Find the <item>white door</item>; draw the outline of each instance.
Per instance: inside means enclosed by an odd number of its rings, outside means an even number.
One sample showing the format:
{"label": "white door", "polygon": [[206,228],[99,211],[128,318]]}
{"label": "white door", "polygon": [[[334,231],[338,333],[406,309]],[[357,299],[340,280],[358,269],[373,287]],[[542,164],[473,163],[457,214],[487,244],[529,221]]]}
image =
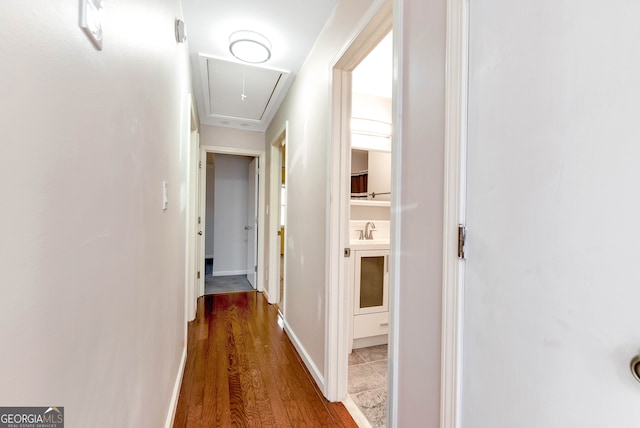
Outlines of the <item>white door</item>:
{"label": "white door", "polygon": [[634,428],[640,426],[640,384],[632,376],[628,363],[640,350],[640,276],[638,243],[640,239],[640,165],[640,83],[640,57],[638,53],[640,6],[636,0],[617,0],[613,2],[542,0],[528,3],[496,0],[470,2],[470,55],[467,226],[461,412],[463,428]]}
{"label": "white door", "polygon": [[249,164],[248,173],[248,186],[247,225],[245,228],[248,234],[247,269],[247,278],[253,288],[256,288],[257,262],[257,227],[258,213],[257,209],[258,205],[258,159],[254,158]]}
{"label": "white door", "polygon": [[[205,231],[206,225],[205,221],[206,213],[206,192],[207,162],[207,152],[201,149],[199,153],[198,170],[198,178],[197,217],[197,250],[196,254],[197,272],[197,288],[198,292],[197,296],[200,297],[204,295],[205,265],[205,239],[206,235]],[[199,146],[199,134],[196,133],[197,138],[196,142]],[[207,226],[213,229],[213,223]]]}

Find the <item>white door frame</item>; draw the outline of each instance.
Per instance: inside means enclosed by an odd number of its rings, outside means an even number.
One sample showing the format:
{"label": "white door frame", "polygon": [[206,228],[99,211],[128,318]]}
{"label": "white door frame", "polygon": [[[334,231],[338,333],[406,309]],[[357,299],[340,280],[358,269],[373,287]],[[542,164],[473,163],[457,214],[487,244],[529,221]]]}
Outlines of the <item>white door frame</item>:
{"label": "white door frame", "polygon": [[[464,224],[467,127],[469,0],[447,0],[446,134],[444,208],[443,263],[441,413],[441,428],[458,428],[460,424],[460,384],[462,368],[462,319],[464,263],[457,258],[458,224]],[[343,94],[350,93],[350,73],[345,54],[351,53],[357,39],[367,29],[363,26],[346,46],[333,64],[332,137],[329,156],[330,162],[329,169],[330,185],[327,239],[328,245],[327,329],[325,363],[325,394],[331,401],[341,399],[346,392],[346,362],[342,355],[346,355],[346,335],[339,333],[347,331],[348,315],[346,305],[340,304],[349,298],[338,286],[346,280],[346,265],[338,249],[348,246],[348,210],[344,205],[348,189],[340,180],[347,169],[349,135],[340,124],[349,119],[345,110],[351,107]],[[389,388],[388,407],[390,426],[397,426],[395,395],[397,391],[397,367],[393,366],[397,320],[397,300],[394,277],[394,264],[392,260],[390,292],[390,354],[391,373]],[[403,49],[401,13],[395,13],[393,21],[395,68],[393,122],[399,124],[402,113],[402,91]],[[393,151],[397,160],[402,144],[402,129],[394,129]],[[382,5],[378,4],[365,22],[370,29]],[[392,212],[399,210],[400,201],[396,197],[392,201]],[[394,0],[394,7],[398,7],[401,2]],[[398,174],[400,167],[393,162]],[[393,244],[400,243],[394,238]]]}
{"label": "white door frame", "polygon": [[197,270],[196,257],[197,252],[196,225],[198,170],[199,155],[198,146],[198,130],[195,110],[191,94],[185,94],[183,101],[181,144],[188,147],[187,180],[187,193],[188,197],[186,209],[185,270],[185,330],[187,327],[187,323],[195,319],[197,302],[196,283]]}
{"label": "white door frame", "polygon": [[[377,0],[364,16],[358,28],[330,65],[332,76],[331,127],[332,137],[328,149],[328,176],[330,181],[327,196],[327,224],[326,269],[328,281],[326,289],[325,386],[324,395],[331,401],[339,401],[345,398],[347,391],[348,354],[349,326],[349,297],[348,264],[342,250],[349,246],[349,209],[350,193],[349,186],[351,141],[350,136],[351,102],[351,72],[360,62],[389,32],[392,26],[392,6],[390,0]],[[390,320],[395,316],[390,312]]]}
{"label": "white door frame", "polygon": [[[269,225],[269,240],[270,244],[269,253],[269,273],[267,298],[270,304],[277,304],[280,300],[280,289],[279,285],[280,281],[280,238],[277,233],[280,229],[280,211],[281,161],[281,143],[284,138],[284,146],[288,147],[288,121],[285,122],[281,129],[276,133],[276,137],[269,143],[270,151],[270,193],[269,204],[270,208]],[[280,310],[283,314],[285,313],[286,301],[283,301]],[[288,169],[286,164],[287,160],[285,156],[285,184],[287,179]],[[285,234],[284,241],[286,244],[286,237],[287,229],[285,226]],[[284,287],[286,287],[286,275],[284,278]],[[286,256],[284,261],[286,273]]]}
{"label": "white door frame", "polygon": [[[201,159],[206,160],[206,154],[209,153],[244,156],[258,157],[258,193],[258,239],[257,246],[258,252],[257,263],[258,269],[256,281],[257,281],[256,288],[258,292],[265,292],[264,283],[264,239],[265,235],[264,231],[265,213],[265,179],[264,175],[265,155],[265,150],[254,150],[220,146],[204,145],[200,146]],[[203,181],[201,173],[200,206],[204,207],[206,203],[206,179]],[[206,216],[201,213],[203,236],[206,236]],[[202,165],[206,170],[206,165]],[[201,278],[205,277],[202,274]]]}
{"label": "white door frame", "polygon": [[[254,158],[249,164],[248,185],[248,198],[247,227],[251,227],[247,232],[248,237],[247,260],[247,278],[252,287],[256,289],[257,271],[257,213],[258,211],[257,200],[259,196],[258,188],[259,180],[257,176],[259,169],[259,158]],[[254,245],[249,245],[252,241]]]}
{"label": "white door frame", "polygon": [[205,268],[206,244],[206,233],[205,229],[206,215],[206,187],[207,165],[207,153],[201,147],[199,150],[199,159],[198,163],[199,167],[198,182],[198,216],[200,220],[198,231],[199,237],[198,242],[199,247],[197,254],[198,260],[196,260],[196,264],[201,273],[200,278],[196,278],[197,284],[197,296],[198,298],[204,295]]}
{"label": "white door frame", "polygon": [[469,23],[469,0],[447,0],[446,65],[446,107],[444,196],[442,322],[441,387],[441,428],[459,428],[461,424],[461,385],[463,365],[462,356],[464,284],[465,261],[458,259],[458,225],[465,225],[467,129],[468,105]]}

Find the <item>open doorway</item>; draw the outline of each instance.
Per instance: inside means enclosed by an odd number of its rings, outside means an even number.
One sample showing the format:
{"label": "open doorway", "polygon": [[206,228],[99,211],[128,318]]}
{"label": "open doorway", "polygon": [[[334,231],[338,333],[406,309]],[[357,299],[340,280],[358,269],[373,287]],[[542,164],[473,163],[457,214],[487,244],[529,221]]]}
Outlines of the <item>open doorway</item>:
{"label": "open doorway", "polygon": [[392,249],[390,244],[392,184],[391,140],[392,126],[392,71],[393,55],[391,2],[385,2],[335,64],[333,70],[333,102],[332,191],[338,202],[331,201],[330,218],[330,262],[328,272],[331,279],[328,291],[328,314],[326,350],[327,395],[329,399],[343,400],[355,420],[363,426],[384,426],[387,419],[387,378],[388,368],[387,349],[390,315],[389,298],[392,291],[389,281],[389,262]]}
{"label": "open doorway", "polygon": [[258,256],[258,209],[259,193],[258,158],[253,156],[234,155],[214,153],[206,153],[204,218],[205,222],[205,257],[204,294],[214,294],[255,290],[257,286]]}
{"label": "open doorway", "polygon": [[351,323],[349,345],[351,351],[348,358],[348,396],[363,414],[372,426],[384,426],[386,419],[387,372],[388,367],[389,287],[391,168],[392,89],[392,34],[390,31],[378,44],[356,67],[351,74],[351,152],[350,173],[347,178],[350,182],[349,217],[349,287],[352,293],[350,318]]}
{"label": "open doorway", "polygon": [[279,242],[280,248],[279,277],[278,308],[281,313],[284,313],[285,292],[284,279],[286,270],[285,269],[285,236],[286,214],[287,197],[286,186],[286,140],[284,137],[281,141],[279,150],[280,164],[280,169],[281,173],[280,178],[279,207]]}
{"label": "open doorway", "polygon": [[280,312],[284,314],[286,310],[286,234],[287,204],[287,163],[286,159],[287,137],[287,122],[283,129],[271,143],[270,154],[270,206],[273,207],[270,217],[270,239],[271,244],[269,250],[269,288],[268,293],[269,303],[276,304]]}

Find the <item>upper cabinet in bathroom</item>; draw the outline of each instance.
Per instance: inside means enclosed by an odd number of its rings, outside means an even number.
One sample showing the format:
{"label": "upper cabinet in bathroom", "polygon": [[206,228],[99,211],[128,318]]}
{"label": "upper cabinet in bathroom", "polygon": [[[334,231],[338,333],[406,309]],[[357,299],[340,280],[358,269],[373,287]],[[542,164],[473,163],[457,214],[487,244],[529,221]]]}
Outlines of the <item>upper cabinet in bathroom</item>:
{"label": "upper cabinet in bathroom", "polygon": [[371,205],[371,202],[390,201],[391,169],[391,153],[373,150],[368,150],[352,149],[351,154],[351,194],[352,204],[358,202],[367,202],[360,205]]}

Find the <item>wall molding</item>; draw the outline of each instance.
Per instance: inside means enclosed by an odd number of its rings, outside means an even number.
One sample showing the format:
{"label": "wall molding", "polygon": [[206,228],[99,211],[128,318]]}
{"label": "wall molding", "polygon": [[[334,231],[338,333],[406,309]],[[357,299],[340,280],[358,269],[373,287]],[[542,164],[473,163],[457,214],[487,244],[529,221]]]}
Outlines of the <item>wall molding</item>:
{"label": "wall molding", "polygon": [[174,386],[166,420],[165,423],[165,428],[172,428],[174,423],[181,387],[185,369],[186,365],[187,353],[187,347],[184,345],[179,368]]}

